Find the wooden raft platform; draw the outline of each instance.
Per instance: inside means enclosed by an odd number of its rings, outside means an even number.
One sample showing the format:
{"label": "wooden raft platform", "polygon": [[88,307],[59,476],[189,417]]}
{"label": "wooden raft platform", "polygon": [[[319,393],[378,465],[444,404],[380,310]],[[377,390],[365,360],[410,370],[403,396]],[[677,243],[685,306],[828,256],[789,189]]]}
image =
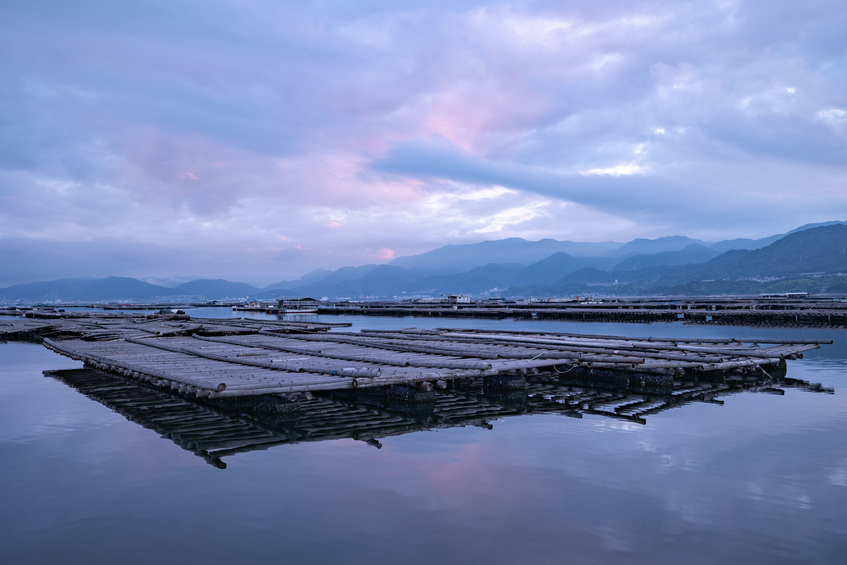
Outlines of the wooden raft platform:
{"label": "wooden raft platform", "polygon": [[666,384],[683,375],[711,375],[729,372],[759,371],[765,375],[788,360],[802,357],[802,353],[830,340],[748,340],[680,338],[635,338],[535,332],[510,332],[441,328],[437,330],[410,329],[395,331],[329,332],[261,321],[207,320],[179,323],[158,322],[113,324],[107,341],[45,338],[42,343],[52,350],[95,367],[203,398],[220,398],[288,394],[293,401],[301,393],[402,385],[425,390],[445,389],[456,381],[483,379],[491,386],[525,387],[525,375],[560,375],[573,371],[622,375],[633,382]]}

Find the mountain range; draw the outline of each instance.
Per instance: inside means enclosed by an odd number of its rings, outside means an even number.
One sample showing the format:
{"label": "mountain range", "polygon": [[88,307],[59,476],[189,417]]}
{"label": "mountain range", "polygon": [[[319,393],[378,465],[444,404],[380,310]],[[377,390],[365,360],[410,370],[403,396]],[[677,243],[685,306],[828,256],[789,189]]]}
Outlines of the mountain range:
{"label": "mountain range", "polygon": [[296,280],[281,281],[262,288],[232,281],[198,279],[171,288],[120,276],[101,279],[67,279],[16,285],[0,289],[0,302],[179,301],[266,299],[299,296],[339,299],[383,298],[407,298],[459,293],[483,297],[566,296],[580,294],[633,295],[652,294],[708,294],[801,291],[814,292],[847,292],[847,225],[847,221],[802,226],[790,232],[757,240],[739,239],[711,243],[680,236],[634,240],[624,244],[612,242],[586,243],[552,240],[530,241],[514,238],[463,245],[449,245],[420,255],[398,258],[385,265],[367,265],[329,270],[316,270]]}

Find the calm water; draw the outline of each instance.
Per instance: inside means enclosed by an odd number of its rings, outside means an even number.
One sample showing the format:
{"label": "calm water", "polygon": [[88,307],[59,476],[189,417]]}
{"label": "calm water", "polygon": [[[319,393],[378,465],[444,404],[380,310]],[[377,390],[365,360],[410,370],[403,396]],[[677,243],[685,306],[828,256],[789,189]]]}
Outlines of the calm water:
{"label": "calm water", "polygon": [[[835,339],[835,344],[806,354],[805,359],[789,363],[788,376],[835,388],[835,395],[786,388],[784,396],[748,392],[726,396],[724,405],[694,403],[649,416],[645,426],[588,414],[581,419],[542,414],[493,419],[493,428],[458,427],[379,438],[382,449],[351,439],[297,443],[225,457],[227,469],[218,469],[152,430],[132,422],[42,371],[82,367],[35,344],[0,344],[0,541],[4,563],[240,563],[248,561],[306,563],[845,563],[847,550],[847,334],[844,330],[774,330],[665,324],[641,325],[320,316],[320,321],[353,323],[353,329],[451,326],[572,331],[623,335],[768,336]],[[197,309],[191,315],[231,316],[225,309]]]}

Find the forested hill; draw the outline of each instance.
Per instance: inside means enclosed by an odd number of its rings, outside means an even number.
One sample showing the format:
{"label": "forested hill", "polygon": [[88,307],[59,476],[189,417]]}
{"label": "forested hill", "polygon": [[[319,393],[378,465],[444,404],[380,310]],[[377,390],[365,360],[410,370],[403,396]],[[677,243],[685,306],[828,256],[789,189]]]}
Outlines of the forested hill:
{"label": "forested hill", "polygon": [[564,295],[576,293],[596,292],[620,294],[695,294],[805,291],[810,292],[842,292],[847,289],[847,259],[847,225],[840,224],[810,229],[790,234],[763,248],[751,251],[737,250],[728,251],[705,263],[674,266],[663,265],[631,270],[612,270],[584,269],[573,272],[551,285],[538,285],[509,288],[508,295]]}
{"label": "forested hill", "polygon": [[703,278],[722,278],[768,276],[783,276],[816,273],[847,273],[847,225],[831,225],[792,233],[761,249],[739,253],[735,252],[727,252],[706,263],[702,272]]}

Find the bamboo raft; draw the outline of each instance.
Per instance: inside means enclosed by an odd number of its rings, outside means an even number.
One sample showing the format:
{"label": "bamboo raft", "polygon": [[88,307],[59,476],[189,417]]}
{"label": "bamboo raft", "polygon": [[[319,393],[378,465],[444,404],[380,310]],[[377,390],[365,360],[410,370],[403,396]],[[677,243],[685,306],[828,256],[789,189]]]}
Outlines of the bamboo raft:
{"label": "bamboo raft", "polygon": [[667,386],[684,375],[700,380],[723,378],[726,374],[756,371],[766,374],[831,340],[748,340],[680,338],[640,338],[562,333],[475,330],[442,328],[435,330],[408,329],[395,331],[367,330],[360,332],[339,331],[339,325],[261,320],[213,319],[192,320],[110,314],[103,316],[49,320],[13,320],[0,322],[0,338],[26,337],[41,340],[48,349],[95,367],[200,398],[218,399],[283,394],[291,400],[317,392],[396,386],[408,387],[424,392],[447,389],[459,381],[483,381],[490,387],[525,388],[527,376],[574,374],[587,374],[619,383],[639,383],[643,386]]}
{"label": "bamboo raft", "polygon": [[421,431],[471,426],[490,430],[495,420],[529,414],[556,414],[578,419],[586,415],[610,418],[644,426],[649,416],[693,403],[723,404],[722,397],[743,392],[783,394],[785,388],[832,394],[832,390],[803,381],[760,373],[734,376],[720,383],[698,382],[677,382],[660,393],[635,392],[630,388],[591,387],[586,377],[570,374],[535,378],[521,391],[492,391],[478,382],[463,383],[437,395],[432,394],[427,402],[410,404],[396,401],[389,395],[379,395],[367,390],[334,393],[287,405],[288,410],[275,414],[239,409],[223,401],[193,400],[132,379],[90,369],[45,371],[45,376],[57,379],[132,421],[156,432],[216,467],[227,468],[221,458],[282,445],[352,438],[380,449],[380,439]]}
{"label": "bamboo raft", "polygon": [[140,336],[148,334],[163,336],[184,334],[199,331],[206,335],[231,335],[241,333],[254,333],[260,330],[283,333],[306,333],[325,332],[334,328],[349,327],[350,324],[339,324],[297,321],[238,319],[233,318],[192,320],[186,314],[169,312],[156,314],[85,312],[51,313],[51,315],[37,318],[0,318],[0,340],[39,340],[44,338],[61,339],[77,338],[88,341],[108,341],[122,338],[128,335]]}
{"label": "bamboo raft", "polygon": [[[459,304],[406,301],[321,302],[319,314],[464,318],[578,321],[583,322],[627,322],[632,323],[681,322],[687,324],[731,325],[767,327],[818,327],[841,328],[847,327],[847,301],[825,296],[801,298],[765,296],[675,297],[619,297],[590,300],[506,301],[499,299],[485,299]],[[176,304],[145,304],[101,305],[67,304],[61,307],[26,306],[0,308],[0,315],[23,316],[45,319],[90,316],[89,312],[68,310],[62,313],[63,308],[83,307],[111,310],[155,310],[176,308]],[[213,306],[205,303],[186,303],[179,306],[184,308]],[[229,309],[239,303],[221,303],[214,306]]]}
{"label": "bamboo raft", "polygon": [[506,302],[482,300],[466,304],[419,303],[391,301],[359,303],[340,302],[322,305],[319,312],[323,314],[354,315],[498,319],[549,320],[589,322],[626,322],[633,323],[682,322],[688,324],[729,325],[773,327],[847,327],[847,302],[821,298],[791,300],[756,297],[715,298],[701,297],[663,298],[610,298],[580,303],[576,301],[564,302]]}

